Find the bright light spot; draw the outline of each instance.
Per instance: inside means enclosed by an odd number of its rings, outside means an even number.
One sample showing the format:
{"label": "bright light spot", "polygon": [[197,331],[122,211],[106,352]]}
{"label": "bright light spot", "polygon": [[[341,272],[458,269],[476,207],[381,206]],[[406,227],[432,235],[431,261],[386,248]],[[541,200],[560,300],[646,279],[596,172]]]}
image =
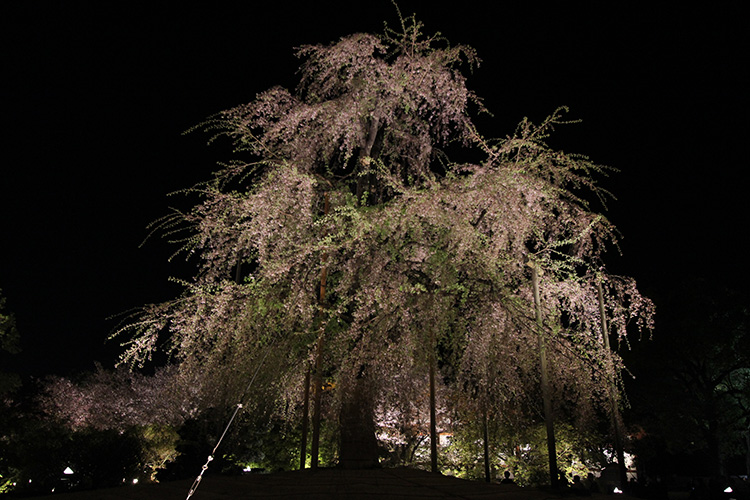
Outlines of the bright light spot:
{"label": "bright light spot", "polygon": [[617,487],[615,487],[613,491],[613,493],[617,494],[621,494],[624,492]]}
{"label": "bright light spot", "polygon": [[252,471],[252,467],[250,466],[246,466],[243,468],[243,472],[250,472]]}
{"label": "bright light spot", "polygon": [[724,490],[724,493],[732,493],[733,491],[731,487],[732,486],[728,487]]}
{"label": "bright light spot", "polygon": [[63,474],[67,475],[71,475],[75,473],[74,472],[70,467],[66,467],[64,471],[63,470]]}
{"label": "bright light spot", "polygon": [[139,481],[138,478],[134,478],[132,481],[132,484],[138,484]]}

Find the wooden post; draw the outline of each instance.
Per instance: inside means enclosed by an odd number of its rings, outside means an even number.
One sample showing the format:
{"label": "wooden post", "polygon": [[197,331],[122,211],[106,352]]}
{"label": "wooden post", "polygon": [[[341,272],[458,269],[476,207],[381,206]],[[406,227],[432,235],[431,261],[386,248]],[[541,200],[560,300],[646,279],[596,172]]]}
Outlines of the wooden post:
{"label": "wooden post", "polygon": [[608,389],[611,409],[610,414],[615,442],[615,449],[617,458],[620,483],[620,489],[624,491],[627,486],[627,470],[624,459],[624,455],[622,435],[619,420],[619,410],[616,395],[617,391],[615,386],[614,369],[611,357],[611,351],[609,339],[609,333],[604,301],[601,277],[597,278],[597,287],[601,320],[602,334],[603,342],[605,347],[606,355],[605,365],[607,369]]}
{"label": "wooden post", "polygon": [[313,383],[313,411],[312,428],[311,457],[311,469],[315,470],[318,468],[319,456],[319,445],[321,418],[322,375],[322,348],[323,336],[321,331],[316,347],[315,366],[312,379]]}
{"label": "wooden post", "polygon": [[305,469],[306,465],[307,443],[309,419],[309,400],[310,392],[311,372],[311,368],[308,366],[305,377],[304,384],[304,392],[303,415],[300,452],[300,470]]}
{"label": "wooden post", "polygon": [[543,321],[539,291],[539,273],[537,264],[533,262],[529,264],[532,270],[532,284],[538,331],[538,341],[540,357],[541,380],[545,421],[547,437],[550,484],[552,488],[557,488],[558,484],[558,474],[556,462],[556,445],[554,431],[554,425],[552,413],[552,404],[548,376],[548,365],[546,355],[546,343],[544,338]]}
{"label": "wooden post", "polygon": [[437,456],[437,452],[438,437],[436,429],[436,398],[435,391],[436,362],[435,349],[436,351],[434,326],[430,325],[430,329],[431,333],[430,338],[429,386],[430,422],[430,436],[431,458],[431,471],[434,473],[439,473]]}
{"label": "wooden post", "polygon": [[[321,416],[322,376],[322,357],[325,327],[325,323],[323,315],[323,309],[325,301],[327,273],[327,267],[326,263],[328,255],[325,252],[322,256],[322,265],[320,280],[319,303],[318,313],[320,320],[319,334],[316,346],[315,359],[315,366],[313,374],[313,412],[311,452],[311,469],[317,469],[319,461],[319,447]],[[328,192],[324,193],[324,215],[329,214],[330,202]]]}
{"label": "wooden post", "polygon": [[483,412],[483,438],[484,458],[484,462],[485,478],[486,482],[491,482],[491,473],[489,453],[488,425],[488,418],[487,411],[486,408]]}

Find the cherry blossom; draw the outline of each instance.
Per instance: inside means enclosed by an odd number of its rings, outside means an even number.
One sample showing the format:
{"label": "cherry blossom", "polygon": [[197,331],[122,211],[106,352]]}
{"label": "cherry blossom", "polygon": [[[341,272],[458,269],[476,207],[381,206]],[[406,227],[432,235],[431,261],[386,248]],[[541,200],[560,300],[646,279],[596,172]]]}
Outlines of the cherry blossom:
{"label": "cherry blossom", "polygon": [[[269,374],[267,385],[281,400],[300,405],[302,379],[310,366],[322,366],[317,376],[330,382],[338,409],[352,408],[346,399],[353,394],[372,425],[374,412],[381,418],[380,434],[416,411],[403,395],[424,394],[427,373],[436,371],[445,388],[438,405],[501,413],[516,408],[535,408],[539,400],[539,334],[547,345],[555,412],[583,422],[607,409],[609,380],[618,380],[623,361],[604,347],[597,283],[603,283],[606,314],[614,337],[624,342],[631,324],[644,330],[652,326],[654,305],[639,293],[633,279],[608,275],[602,258],[605,248],[617,245],[616,230],[603,214],[593,211],[587,198],[605,202],[609,195],[595,181],[610,170],[583,157],[553,150],[543,142],[554,127],[565,124],[563,108],[537,126],[525,119],[511,136],[497,140],[482,138],[470,119],[469,106],[482,110],[481,102],[468,88],[460,68],[480,63],[472,49],[422,34],[422,26],[412,18],[404,20],[400,32],[389,31],[384,35],[355,34],[328,45],[300,47],[300,84],[294,92],[278,87],[259,93],[252,102],[217,114],[200,127],[232,142],[241,160],[220,166],[213,179],[189,190],[201,199],[189,212],[176,211],[156,223],[155,229],[176,241],[186,256],[199,259],[199,272],[184,284],[184,294],[168,303],[147,306],[118,333],[128,335],[123,360],[141,366],[163,345],[186,375],[207,374],[225,382],[224,390],[241,396],[243,383],[261,362]],[[481,161],[459,164],[448,159],[440,148],[458,142]],[[542,324],[535,322],[530,263],[541,272]]]}

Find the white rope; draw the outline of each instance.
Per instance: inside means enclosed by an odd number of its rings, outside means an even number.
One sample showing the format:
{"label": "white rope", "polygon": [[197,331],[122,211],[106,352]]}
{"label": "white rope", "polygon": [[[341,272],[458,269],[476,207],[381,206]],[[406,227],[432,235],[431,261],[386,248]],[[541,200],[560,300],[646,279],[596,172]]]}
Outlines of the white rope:
{"label": "white rope", "polygon": [[[236,406],[234,411],[222,434],[218,440],[210,455],[208,457],[200,472],[194,481],[187,495],[186,500],[189,500],[196,491],[202,479],[204,474],[208,468],[210,462],[214,460],[214,456],[218,448],[228,431],[236,416],[243,407],[242,402],[236,404]],[[270,345],[255,371],[250,381],[243,392],[239,400],[242,401],[245,395],[249,390],[266,359],[270,351]]]}

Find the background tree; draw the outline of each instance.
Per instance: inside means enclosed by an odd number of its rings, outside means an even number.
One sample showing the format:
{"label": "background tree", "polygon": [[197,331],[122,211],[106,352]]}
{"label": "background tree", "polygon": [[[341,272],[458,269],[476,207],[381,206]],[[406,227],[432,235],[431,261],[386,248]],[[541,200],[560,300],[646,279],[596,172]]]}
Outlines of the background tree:
{"label": "background tree", "polygon": [[95,372],[81,376],[77,381],[61,377],[48,377],[37,400],[38,406],[44,416],[56,425],[62,427],[72,440],[77,441],[80,454],[74,458],[80,472],[88,474],[94,482],[99,480],[98,476],[115,474],[121,480],[125,472],[107,471],[97,464],[105,451],[99,448],[112,447],[117,435],[123,435],[129,453],[121,455],[118,467],[127,469],[130,477],[155,481],[158,472],[179,456],[177,449],[181,428],[189,421],[195,419],[216,403],[205,399],[211,392],[199,388],[200,381],[189,379],[173,368],[161,368],[152,375],[143,375],[123,368],[109,372],[98,365]]}
{"label": "background tree", "polygon": [[[5,359],[6,356],[16,354],[20,352],[20,338],[19,333],[16,327],[16,322],[14,314],[6,309],[6,299],[2,294],[2,290],[0,290],[0,359]],[[3,371],[0,371],[0,397],[3,397],[21,386],[20,377],[16,374]],[[5,367],[9,365],[4,361],[3,366]]]}
{"label": "background tree", "polygon": [[21,380],[18,374],[5,371],[8,365],[7,359],[11,356],[20,352],[20,337],[16,327],[15,316],[6,309],[6,300],[0,289],[0,358],[3,368],[0,372],[0,425],[4,430],[0,438],[0,483],[0,494],[9,491],[14,480],[15,467],[9,451],[10,437],[13,427],[19,423],[13,410],[16,404],[14,393],[21,385]]}
{"label": "background tree", "polygon": [[[133,428],[122,431],[112,429],[100,430],[92,428],[82,428],[74,431],[62,422],[45,416],[29,405],[21,404],[5,419],[1,438],[2,452],[0,491],[24,496],[49,494],[53,490],[58,493],[70,489],[87,489],[122,485],[124,479],[148,479],[148,474],[143,468],[145,464],[143,452],[147,449],[146,443]],[[75,473],[70,476],[62,474],[69,466]]]}
{"label": "background tree", "polygon": [[[679,302],[666,297],[664,303],[666,328],[678,332],[682,341],[669,343],[656,339],[647,352],[640,352],[630,362],[636,375],[643,362],[660,367],[653,381],[640,383],[637,378],[629,391],[636,402],[631,419],[641,426],[640,438],[637,442],[645,469],[652,474],[667,474],[682,470],[704,475],[737,474],[747,471],[749,448],[747,444],[750,357],[747,293],[701,280],[698,284],[687,278],[679,285],[682,290],[694,290],[683,294]],[[658,400],[661,410],[657,413],[651,412]]]}
{"label": "background tree", "polygon": [[110,372],[98,365],[95,372],[81,376],[78,381],[62,377],[48,377],[38,398],[39,405],[43,412],[63,422],[73,430],[88,428],[100,430],[112,429],[122,431],[134,426],[163,425],[178,427],[188,419],[196,416],[200,410],[212,406],[196,397],[207,393],[198,387],[198,381],[185,378],[184,374],[172,368],[161,368],[153,375],[143,375],[123,368]]}

